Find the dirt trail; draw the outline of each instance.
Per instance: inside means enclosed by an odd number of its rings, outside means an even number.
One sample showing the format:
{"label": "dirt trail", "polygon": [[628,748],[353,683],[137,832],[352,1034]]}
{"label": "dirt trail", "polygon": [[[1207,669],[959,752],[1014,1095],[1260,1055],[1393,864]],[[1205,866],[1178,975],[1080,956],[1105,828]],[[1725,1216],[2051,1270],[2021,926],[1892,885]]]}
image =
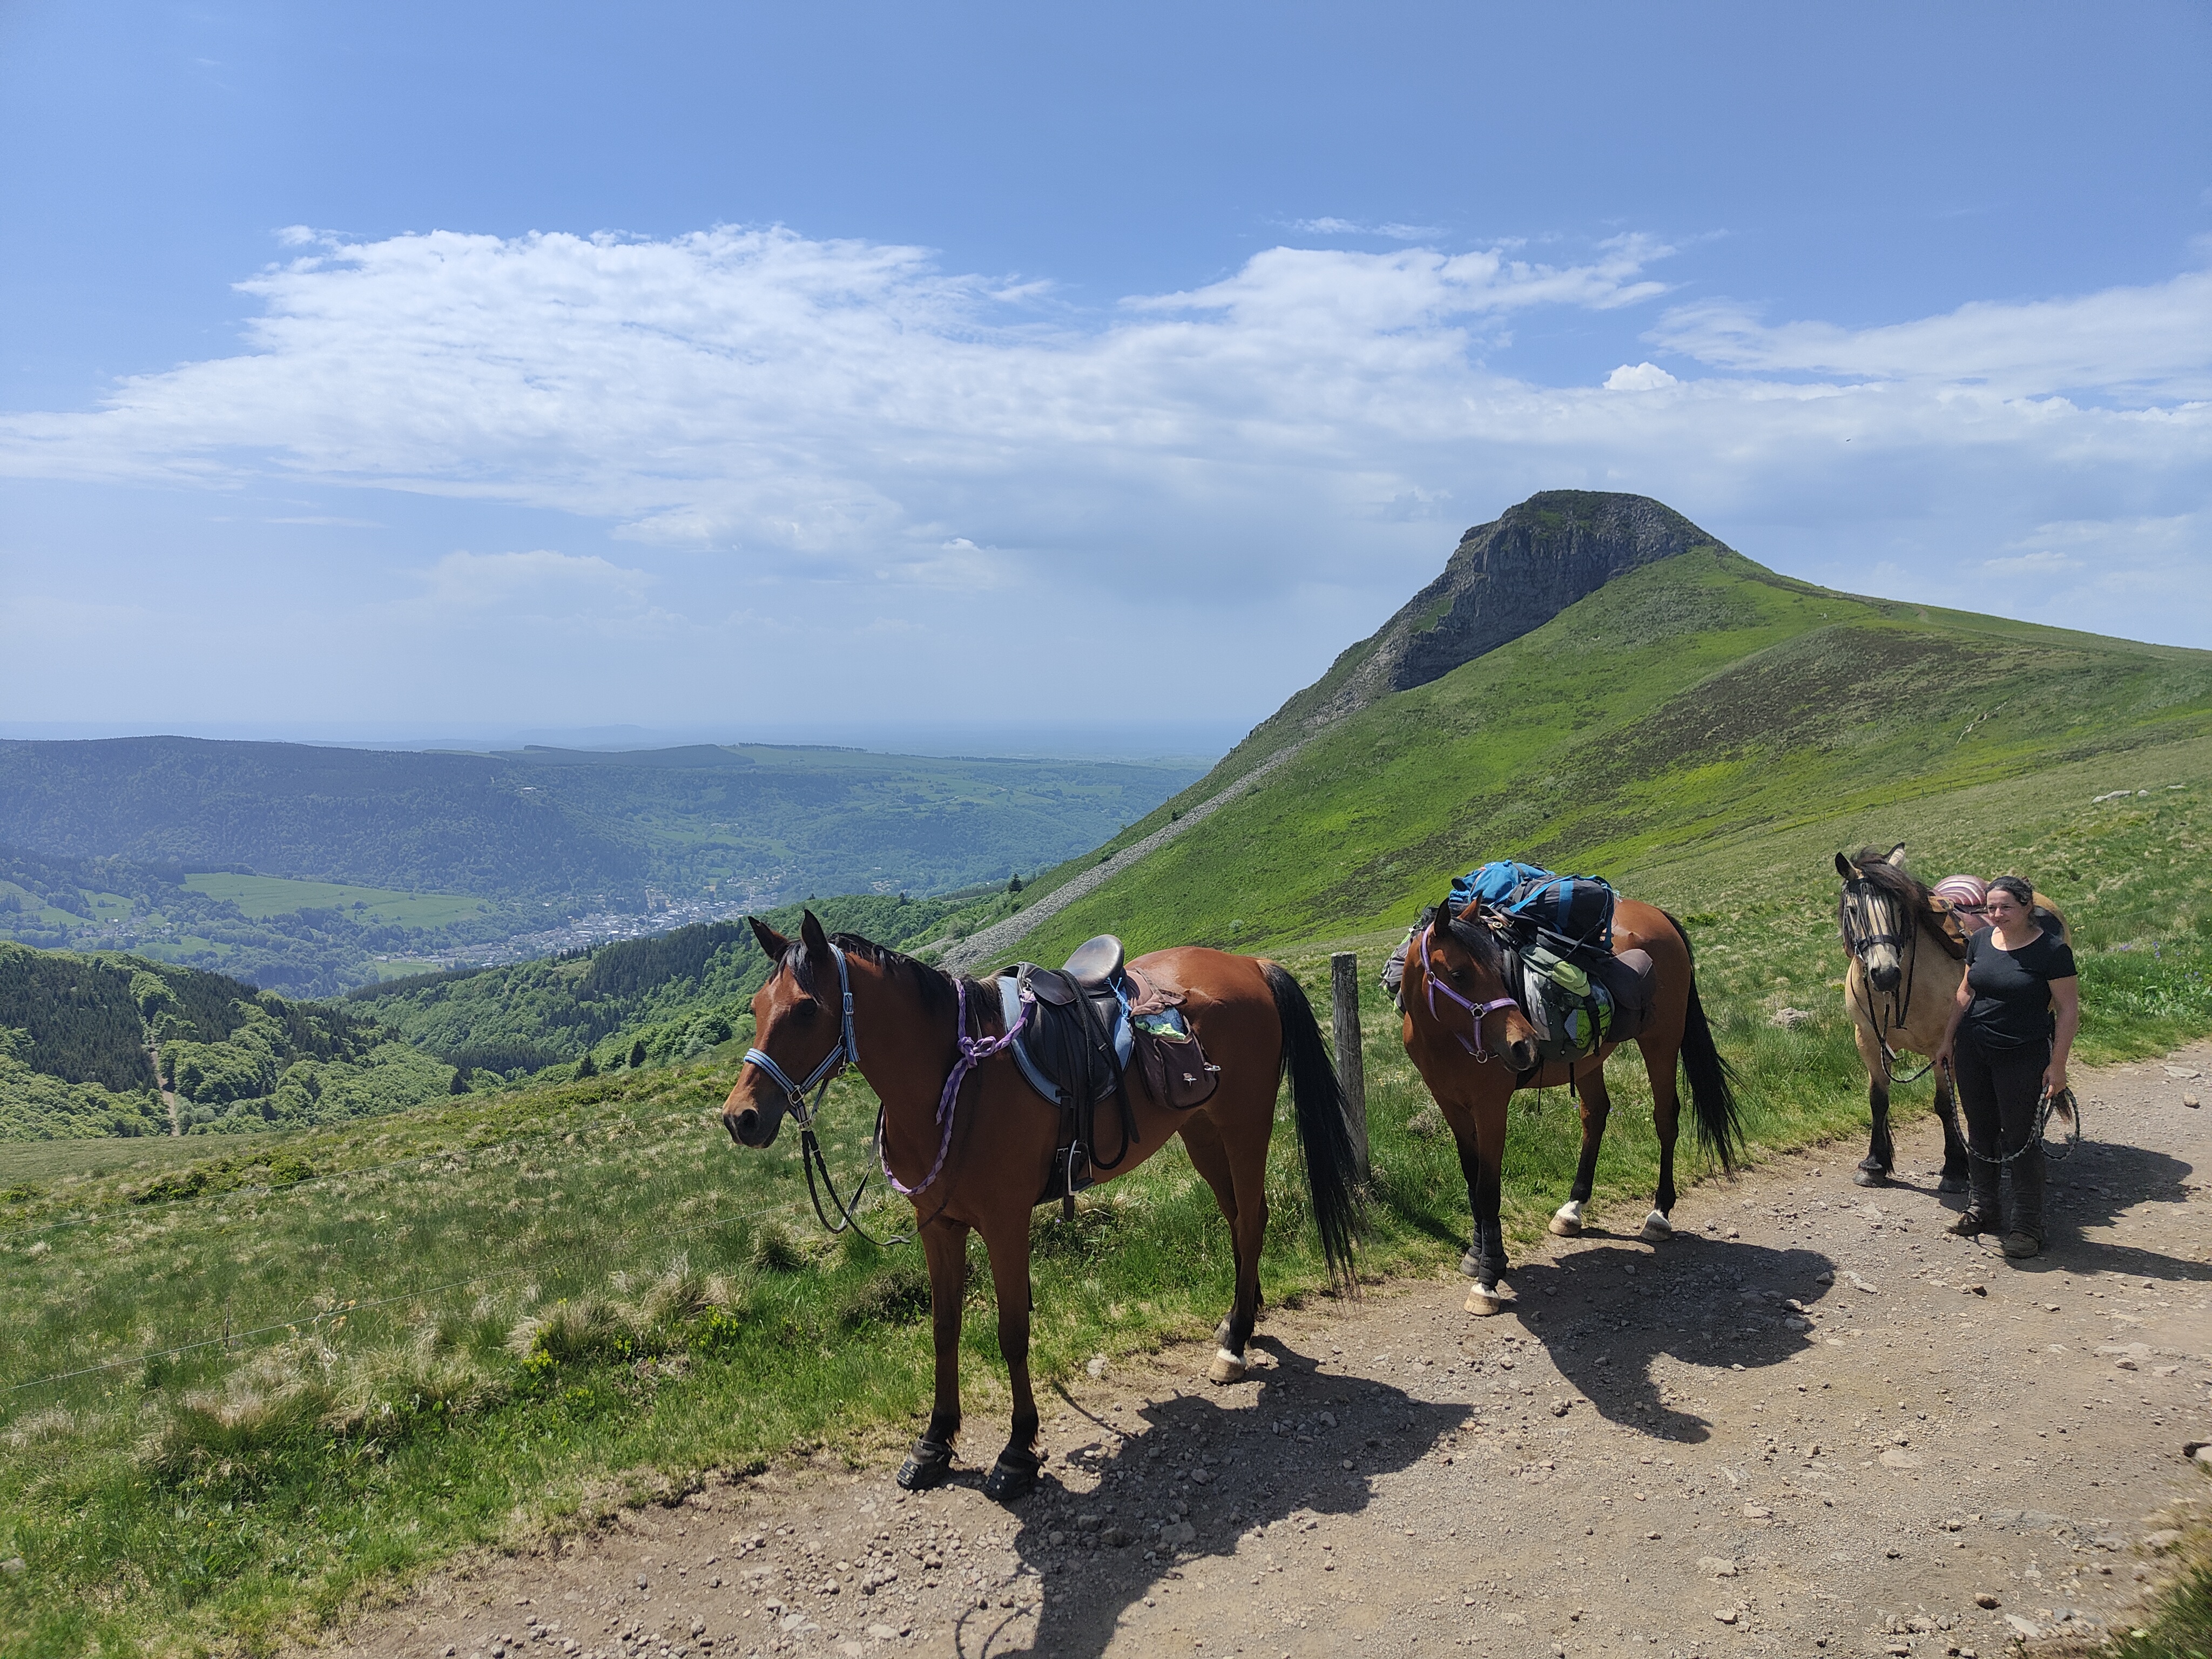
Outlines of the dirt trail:
{"label": "dirt trail", "polygon": [[[738,1479],[538,1553],[480,1562],[365,1619],[332,1644],[348,1655],[713,1659],[757,1655],[1425,1655],[1462,1649],[1504,1655],[1999,1654],[2020,1634],[2094,1633],[2125,1611],[2156,1571],[2158,1512],[2209,1486],[2180,1449],[2212,1435],[2212,1226],[2195,1171],[2212,1147],[2207,1113],[2182,1106],[2212,1047],[2080,1079],[2092,1141],[2051,1175],[2051,1249],[2023,1265],[1944,1232],[1932,1121],[1901,1139],[1899,1184],[1871,1193],[1851,1185],[1855,1147],[1784,1158],[1738,1182],[1691,1190],[1663,1246],[1594,1232],[1516,1262],[1516,1311],[1481,1321],[1462,1312],[1464,1280],[1413,1282],[1267,1322],[1255,1377],[1225,1389],[1203,1381],[1210,1344],[1112,1368],[1048,1406],[1046,1483],[1011,1510],[982,1499],[974,1468],[935,1494],[900,1494],[890,1472]],[[966,1450],[988,1463],[1004,1425],[975,1419]]]}

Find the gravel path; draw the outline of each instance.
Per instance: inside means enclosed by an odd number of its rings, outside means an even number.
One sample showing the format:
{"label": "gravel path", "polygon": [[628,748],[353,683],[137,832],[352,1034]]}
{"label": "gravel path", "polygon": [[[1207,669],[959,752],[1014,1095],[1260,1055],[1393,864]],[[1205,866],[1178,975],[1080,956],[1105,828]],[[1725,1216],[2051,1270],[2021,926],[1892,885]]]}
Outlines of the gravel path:
{"label": "gravel path", "polygon": [[[1900,1139],[1900,1182],[1872,1194],[1850,1184],[1855,1147],[1783,1158],[1736,1183],[1692,1188],[1665,1245],[1594,1232],[1516,1261],[1516,1310],[1484,1321],[1462,1313],[1463,1280],[1407,1282],[1267,1320],[1255,1379],[1224,1389],[1202,1381],[1210,1344],[1114,1367],[1047,1404],[1045,1485],[1011,1510],[982,1499],[973,1468],[935,1494],[900,1494],[889,1471],[737,1478],[533,1554],[482,1561],[363,1620],[334,1644],[348,1655],[713,1659],[772,1655],[1999,1655],[2014,1638],[2099,1634],[2156,1577],[2161,1528],[2208,1486],[2181,1448],[2212,1436],[2212,1231],[2195,1172],[2212,1132],[2182,1097],[2212,1066],[2209,1045],[2082,1079],[2091,1143],[2052,1173],[2052,1249],[2025,1265],[1944,1232],[1931,1121]],[[988,1462],[1004,1430],[976,1419],[969,1451]]]}
{"label": "gravel path", "polygon": [[1015,915],[951,944],[945,950],[940,961],[947,969],[959,971],[1000,957],[1047,919],[1096,890],[1098,886],[1210,817],[1218,810],[1248,792],[1303,749],[1303,741],[1278,751],[1213,795],[1092,868],[1081,872]]}

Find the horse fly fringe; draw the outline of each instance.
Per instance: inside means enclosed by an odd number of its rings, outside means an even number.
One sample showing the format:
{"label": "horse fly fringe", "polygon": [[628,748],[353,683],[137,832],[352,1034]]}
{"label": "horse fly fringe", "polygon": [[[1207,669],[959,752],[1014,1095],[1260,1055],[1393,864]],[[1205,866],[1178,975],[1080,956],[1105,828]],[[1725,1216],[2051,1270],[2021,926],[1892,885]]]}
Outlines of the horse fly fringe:
{"label": "horse fly fringe", "polygon": [[1666,918],[1680,936],[1691,963],[1680,1052],[1681,1062],[1688,1082],[1692,1112],[1701,1147],[1721,1162],[1723,1170],[1733,1175],[1740,1160],[1742,1133],[1732,1065],[1717,1049],[1698,991],[1693,950],[1683,924],[1669,913]]}
{"label": "horse fly fringe", "polygon": [[1276,1005],[1282,1034],[1282,1070],[1291,1085],[1297,1130],[1305,1161],[1310,1198],[1332,1282],[1343,1292],[1356,1292],[1355,1241],[1365,1221],[1346,1104],[1335,1071],[1310,1002],[1295,979],[1278,963],[1263,961],[1262,970]]}

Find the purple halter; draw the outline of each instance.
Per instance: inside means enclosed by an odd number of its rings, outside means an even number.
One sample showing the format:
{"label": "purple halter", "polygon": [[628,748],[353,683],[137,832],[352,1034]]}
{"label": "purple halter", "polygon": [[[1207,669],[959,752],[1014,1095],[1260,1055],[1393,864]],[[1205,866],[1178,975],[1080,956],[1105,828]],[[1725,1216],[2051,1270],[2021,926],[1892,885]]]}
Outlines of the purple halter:
{"label": "purple halter", "polygon": [[1440,988],[1445,996],[1470,1014],[1474,1038],[1455,1032],[1455,1040],[1480,1063],[1485,1063],[1492,1057],[1482,1044],[1481,1021],[1491,1012],[1518,1006],[1510,995],[1478,1004],[1460,994],[1455,988],[1426,969],[1425,955],[1427,945],[1433,936],[1433,922],[1422,933],[1417,945],[1423,956],[1428,1009],[1432,1018],[1441,1020],[1435,1006],[1435,996]]}
{"label": "purple halter", "polygon": [[879,1139],[879,1158],[886,1180],[898,1194],[911,1198],[927,1190],[939,1177],[949,1154],[958,1092],[969,1070],[977,1062],[1008,1048],[1025,1024],[1030,1005],[1025,1001],[1021,1013],[1004,1035],[995,1038],[970,1038],[966,1030],[964,979],[955,977],[957,1002],[957,1040],[960,1054],[942,1091],[936,1121],[943,1127],[939,1151],[931,1170],[919,1184],[910,1188],[901,1182],[889,1165],[885,1135]]}

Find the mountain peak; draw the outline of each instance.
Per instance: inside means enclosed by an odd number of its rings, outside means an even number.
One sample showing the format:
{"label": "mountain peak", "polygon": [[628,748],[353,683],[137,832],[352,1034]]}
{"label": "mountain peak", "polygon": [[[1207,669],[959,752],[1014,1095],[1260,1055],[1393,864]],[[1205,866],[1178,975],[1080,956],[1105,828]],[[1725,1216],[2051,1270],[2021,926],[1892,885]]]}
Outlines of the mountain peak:
{"label": "mountain peak", "polygon": [[1440,574],[1370,637],[1346,649],[1322,679],[1294,698],[1268,724],[1291,720],[1302,731],[1318,730],[1392,693],[1432,682],[1472,659],[1531,631],[1621,574],[1718,540],[1674,510],[1650,497],[1622,493],[1561,489],[1540,492],[1465,533]]}

